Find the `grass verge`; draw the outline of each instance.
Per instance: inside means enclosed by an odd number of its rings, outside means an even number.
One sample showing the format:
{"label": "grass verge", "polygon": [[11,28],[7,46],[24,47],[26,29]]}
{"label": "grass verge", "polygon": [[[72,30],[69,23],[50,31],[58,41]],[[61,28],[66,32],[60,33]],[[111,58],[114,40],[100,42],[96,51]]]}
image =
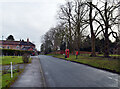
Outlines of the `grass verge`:
{"label": "grass verge", "polygon": [[[2,60],[2,62],[0,62],[0,65],[10,65],[10,61],[11,62],[14,64],[22,64],[23,63],[22,56],[2,56],[4,57],[0,57],[0,60]],[[29,60],[30,64],[31,62],[31,57]]]}
{"label": "grass verge", "polygon": [[13,78],[11,78],[11,73],[3,74],[2,77],[2,89],[7,89],[11,86],[9,85],[12,85],[18,77],[24,70],[25,69],[22,69],[18,72],[14,72],[13,74]]}

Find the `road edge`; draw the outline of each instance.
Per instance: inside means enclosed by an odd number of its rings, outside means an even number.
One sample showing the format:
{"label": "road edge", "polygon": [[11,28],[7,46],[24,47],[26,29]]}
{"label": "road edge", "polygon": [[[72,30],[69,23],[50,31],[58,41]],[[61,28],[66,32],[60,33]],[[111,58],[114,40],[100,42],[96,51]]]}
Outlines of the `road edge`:
{"label": "road edge", "polygon": [[44,73],[43,74],[43,70],[39,56],[38,57],[40,64],[40,71],[42,83],[42,87],[47,87],[47,85]]}

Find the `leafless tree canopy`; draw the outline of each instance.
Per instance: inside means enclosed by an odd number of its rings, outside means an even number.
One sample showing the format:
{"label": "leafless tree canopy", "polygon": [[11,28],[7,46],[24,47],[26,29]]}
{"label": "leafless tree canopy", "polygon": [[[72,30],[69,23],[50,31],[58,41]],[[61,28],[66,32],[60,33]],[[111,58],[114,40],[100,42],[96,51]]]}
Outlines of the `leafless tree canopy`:
{"label": "leafless tree canopy", "polygon": [[[55,27],[51,28],[44,36],[44,40],[42,45],[41,46],[41,51],[45,52],[46,53],[53,52],[51,51],[63,50],[67,48],[71,50],[69,51],[72,52],[75,50],[81,51],[90,51],[92,52],[91,56],[96,56],[96,49],[98,45],[96,42],[96,39],[100,38],[104,40],[104,47],[102,51],[103,52],[105,57],[109,57],[110,49],[109,51],[110,47],[109,45],[111,42],[110,36],[115,38],[115,41],[119,41],[118,38],[120,35],[120,12],[120,4],[119,0],[96,0],[96,2],[93,0],[72,0],[70,1],[66,1],[66,3],[65,4],[60,6],[59,9],[58,14],[59,24]],[[85,49],[85,45],[87,45],[87,42],[85,41],[91,41],[89,42],[88,42],[90,46],[90,49],[88,50]],[[102,35],[103,37],[100,36]]]}

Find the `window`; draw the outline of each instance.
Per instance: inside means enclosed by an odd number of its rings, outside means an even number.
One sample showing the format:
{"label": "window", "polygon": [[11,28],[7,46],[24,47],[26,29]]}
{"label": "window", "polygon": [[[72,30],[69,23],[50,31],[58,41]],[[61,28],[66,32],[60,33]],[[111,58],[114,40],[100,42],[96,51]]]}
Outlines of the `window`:
{"label": "window", "polygon": [[21,48],[24,48],[23,44]]}
{"label": "window", "polygon": [[7,45],[7,49],[10,49],[9,45],[8,47]]}
{"label": "window", "polygon": [[16,46],[17,49],[19,49],[19,46]]}

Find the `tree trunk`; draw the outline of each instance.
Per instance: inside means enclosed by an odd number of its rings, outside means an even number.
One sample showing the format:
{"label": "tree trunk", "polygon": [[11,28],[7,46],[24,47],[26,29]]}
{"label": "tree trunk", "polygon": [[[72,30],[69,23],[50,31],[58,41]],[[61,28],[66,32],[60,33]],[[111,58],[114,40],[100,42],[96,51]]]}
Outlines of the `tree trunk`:
{"label": "tree trunk", "polygon": [[90,7],[89,20],[90,24],[91,36],[91,45],[92,51],[91,56],[95,57],[96,56],[95,49],[95,34],[94,34],[92,22],[93,22],[92,17],[92,2],[90,2]]}
{"label": "tree trunk", "polygon": [[105,37],[104,50],[104,57],[109,57],[109,41],[108,34],[106,34]]}
{"label": "tree trunk", "polygon": [[91,41],[92,51],[91,56],[95,57],[96,56],[95,47],[95,37],[96,36],[92,35],[91,39],[92,43]]}
{"label": "tree trunk", "polygon": [[81,42],[79,41],[81,41],[80,32],[80,24],[79,19],[78,17],[77,26],[77,47],[78,45],[77,50],[80,51],[80,46]]}
{"label": "tree trunk", "polygon": [[109,24],[107,14],[107,1],[105,4],[105,31],[104,35],[105,39],[104,48],[105,46],[104,51],[104,57],[109,57],[109,39],[108,32]]}
{"label": "tree trunk", "polygon": [[69,19],[69,48],[71,53],[73,48],[72,45],[72,40],[71,31],[71,27],[70,16]]}

